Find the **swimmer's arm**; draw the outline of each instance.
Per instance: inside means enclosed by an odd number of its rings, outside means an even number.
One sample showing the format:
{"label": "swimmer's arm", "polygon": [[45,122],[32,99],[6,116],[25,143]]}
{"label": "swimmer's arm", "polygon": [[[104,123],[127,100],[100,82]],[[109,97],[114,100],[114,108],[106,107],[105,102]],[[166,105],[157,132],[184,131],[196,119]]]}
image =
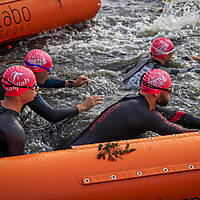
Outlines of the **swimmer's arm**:
{"label": "swimmer's arm", "polygon": [[71,87],[69,88],[74,87],[81,87],[83,85],[89,85],[89,81],[88,77],[81,75],[75,80],[73,81],[72,82],[68,80],[55,79],[51,78],[53,79],[47,79],[43,85],[39,85],[39,87],[44,88],[58,88]]}
{"label": "swimmer's arm", "polygon": [[163,70],[167,72],[171,75],[177,75],[179,73],[184,73],[189,72],[194,69],[194,67],[190,67],[188,68],[160,68]]}
{"label": "swimmer's arm", "polygon": [[46,120],[53,123],[61,121],[65,119],[70,119],[70,118],[75,116],[79,114],[79,110],[78,110],[77,106],[74,106],[66,108],[56,109],[50,106],[38,93],[33,101],[28,103],[27,105],[35,112],[41,116]]}
{"label": "swimmer's arm", "polygon": [[151,123],[149,129],[149,130],[159,134],[162,135],[178,134],[182,133],[191,132],[196,132],[200,130],[192,129],[187,129],[180,126],[174,123],[170,122],[159,113],[153,112],[151,118]]}
{"label": "swimmer's arm", "polygon": [[200,129],[200,118],[196,116],[190,114],[186,112],[178,110],[174,110],[167,108],[157,106],[156,109],[157,112],[161,113],[161,115],[167,119],[167,120],[171,122],[176,123],[185,127],[190,128]]}
{"label": "swimmer's arm", "polygon": [[39,85],[39,87],[44,88],[64,88],[66,83],[66,81],[65,80],[55,79],[47,79],[43,85]]}

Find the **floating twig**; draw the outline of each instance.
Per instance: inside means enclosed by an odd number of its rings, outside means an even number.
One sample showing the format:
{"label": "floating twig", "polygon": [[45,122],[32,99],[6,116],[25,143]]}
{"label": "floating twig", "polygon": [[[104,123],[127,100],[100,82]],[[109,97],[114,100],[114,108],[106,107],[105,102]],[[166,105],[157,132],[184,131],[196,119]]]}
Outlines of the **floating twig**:
{"label": "floating twig", "polygon": [[98,149],[98,151],[100,151],[97,155],[97,159],[99,159],[103,158],[105,160],[107,154],[108,156],[108,160],[112,161],[116,161],[117,158],[124,159],[119,155],[123,155],[134,151],[137,149],[131,148],[133,149],[129,149],[130,145],[129,143],[126,144],[125,149],[120,148],[118,144],[119,143],[108,143],[104,145],[103,144],[99,144]]}

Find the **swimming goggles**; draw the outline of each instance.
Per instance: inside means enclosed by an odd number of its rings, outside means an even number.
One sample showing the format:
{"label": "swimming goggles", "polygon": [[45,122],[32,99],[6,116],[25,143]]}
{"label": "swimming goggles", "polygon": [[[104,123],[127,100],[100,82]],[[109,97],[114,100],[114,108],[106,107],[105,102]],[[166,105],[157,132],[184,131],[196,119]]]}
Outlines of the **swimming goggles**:
{"label": "swimming goggles", "polygon": [[49,71],[53,69],[51,69],[52,67],[52,66],[49,68],[39,65],[35,64],[32,64],[28,62],[25,60],[24,59],[24,63],[29,66],[31,66],[35,67],[33,66],[38,67],[45,69],[49,72],[51,72]]}
{"label": "swimming goggles", "polygon": [[4,86],[9,87],[14,87],[12,86],[16,87],[23,88],[28,88],[33,90],[37,90],[38,89],[38,85],[36,83],[32,86],[22,86],[16,85],[4,78],[3,77],[4,80],[10,84],[11,85],[5,85],[4,83]]}
{"label": "swimming goggles", "polygon": [[152,45],[151,47],[153,48],[158,52],[160,53],[152,53],[155,55],[166,55],[171,54],[175,52],[175,48],[174,46],[172,50],[168,52],[164,52],[161,50],[157,48]]}
{"label": "swimming goggles", "polygon": [[142,81],[143,85],[150,88],[155,89],[157,89],[165,91],[169,93],[172,93],[173,91],[173,89],[172,84],[170,87],[166,88],[167,89],[157,87],[150,84],[143,80]]}

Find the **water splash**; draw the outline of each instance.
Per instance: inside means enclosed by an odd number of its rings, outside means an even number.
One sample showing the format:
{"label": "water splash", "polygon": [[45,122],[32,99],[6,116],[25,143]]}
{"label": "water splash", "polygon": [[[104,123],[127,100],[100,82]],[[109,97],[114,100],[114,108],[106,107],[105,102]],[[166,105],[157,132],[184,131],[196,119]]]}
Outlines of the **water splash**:
{"label": "water splash", "polygon": [[141,27],[141,29],[138,34],[140,37],[142,33],[143,34],[147,36],[154,36],[157,34],[159,35],[163,33],[166,34],[171,32],[175,32],[174,37],[176,37],[179,31],[186,28],[190,28],[192,29],[200,23],[200,4],[199,0],[173,0],[170,2],[168,1],[164,2],[164,6],[162,14],[156,19],[153,22],[149,27],[149,25],[145,25]]}
{"label": "water splash", "polygon": [[178,30],[185,27],[190,26],[196,25],[200,20],[200,13],[199,0],[177,0],[179,1],[166,2],[165,5],[163,12],[159,20],[161,22],[161,26],[162,24],[169,29],[176,30]]}

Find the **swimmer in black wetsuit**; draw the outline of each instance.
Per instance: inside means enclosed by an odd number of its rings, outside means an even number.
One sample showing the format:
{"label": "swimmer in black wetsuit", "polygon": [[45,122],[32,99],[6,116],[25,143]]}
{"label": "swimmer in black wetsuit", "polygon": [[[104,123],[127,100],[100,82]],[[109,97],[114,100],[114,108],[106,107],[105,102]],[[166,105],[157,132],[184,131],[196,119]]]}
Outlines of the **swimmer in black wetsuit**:
{"label": "swimmer in black wetsuit", "polygon": [[153,110],[157,105],[164,106],[168,104],[172,90],[172,85],[170,77],[168,73],[162,70],[158,69],[153,69],[146,73],[144,77],[142,82],[141,91],[139,95],[130,95],[126,96],[119,101],[105,109],[83,132],[75,141],[71,142],[71,146],[78,145],[96,143],[106,142],[131,139],[141,137],[141,135],[147,131],[152,131],[157,133],[161,135],[176,134],[176,133],[193,132],[198,131],[194,129],[186,129],[176,124],[170,122],[159,113]]}
{"label": "swimmer in black wetsuit", "polygon": [[[199,71],[199,68],[189,67],[191,68],[179,68],[181,69],[173,68],[168,68],[164,67],[165,64],[172,59],[175,49],[173,43],[167,38],[158,38],[153,41],[151,48],[151,55],[149,56],[145,56],[140,58],[134,68],[129,71],[126,75],[124,79],[124,83],[126,83],[128,87],[136,89],[140,88],[141,79],[144,74],[148,71],[152,69],[161,69],[167,71],[169,74],[176,75],[179,73],[184,73],[188,72],[192,70],[195,71]],[[161,113],[168,120],[190,128],[195,128],[200,129],[200,118],[197,117],[185,112],[181,111],[176,111],[165,108],[160,107],[156,107],[155,110]],[[197,61],[200,61],[200,58],[195,56],[191,56],[191,58]]]}
{"label": "swimmer in black wetsuit", "polygon": [[[35,50],[30,51],[25,58],[25,62],[24,66],[31,69],[34,73],[36,77],[38,85],[42,88],[61,88],[68,87],[70,88],[75,87],[79,87],[85,84],[88,85],[89,81],[87,77],[81,75],[74,81],[63,80],[55,79],[48,79],[49,74],[51,74],[52,60],[51,56],[47,53],[43,51],[38,49],[33,49]],[[72,117],[77,115],[82,112],[90,109],[94,106],[101,103],[104,97],[101,95],[97,95],[91,96],[81,103],[67,108],[56,109],[50,106],[41,96],[39,91],[34,99],[34,100],[26,104],[34,111],[45,119],[50,122],[58,122]],[[0,87],[0,99],[3,99],[5,92],[3,88],[1,82]]]}
{"label": "swimmer in black wetsuit", "polygon": [[169,68],[165,67],[165,64],[170,61],[171,61],[175,50],[173,43],[167,38],[158,38],[153,41],[151,48],[151,55],[142,57],[138,60],[137,64],[125,75],[124,79],[124,83],[126,83],[128,87],[136,89],[139,89],[142,76],[148,71],[152,69],[161,69],[167,72],[171,75],[176,75],[179,73],[185,73],[194,70],[195,72],[196,68],[195,67],[183,68]]}
{"label": "swimmer in black wetsuit", "polygon": [[36,78],[31,70],[21,66],[11,66],[4,72],[2,82],[3,82],[3,86],[6,92],[5,97],[1,103],[0,108],[0,157],[20,155],[24,153],[25,135],[24,131],[22,127],[19,122],[19,113],[23,105],[30,101],[34,99],[39,88],[36,84]]}

